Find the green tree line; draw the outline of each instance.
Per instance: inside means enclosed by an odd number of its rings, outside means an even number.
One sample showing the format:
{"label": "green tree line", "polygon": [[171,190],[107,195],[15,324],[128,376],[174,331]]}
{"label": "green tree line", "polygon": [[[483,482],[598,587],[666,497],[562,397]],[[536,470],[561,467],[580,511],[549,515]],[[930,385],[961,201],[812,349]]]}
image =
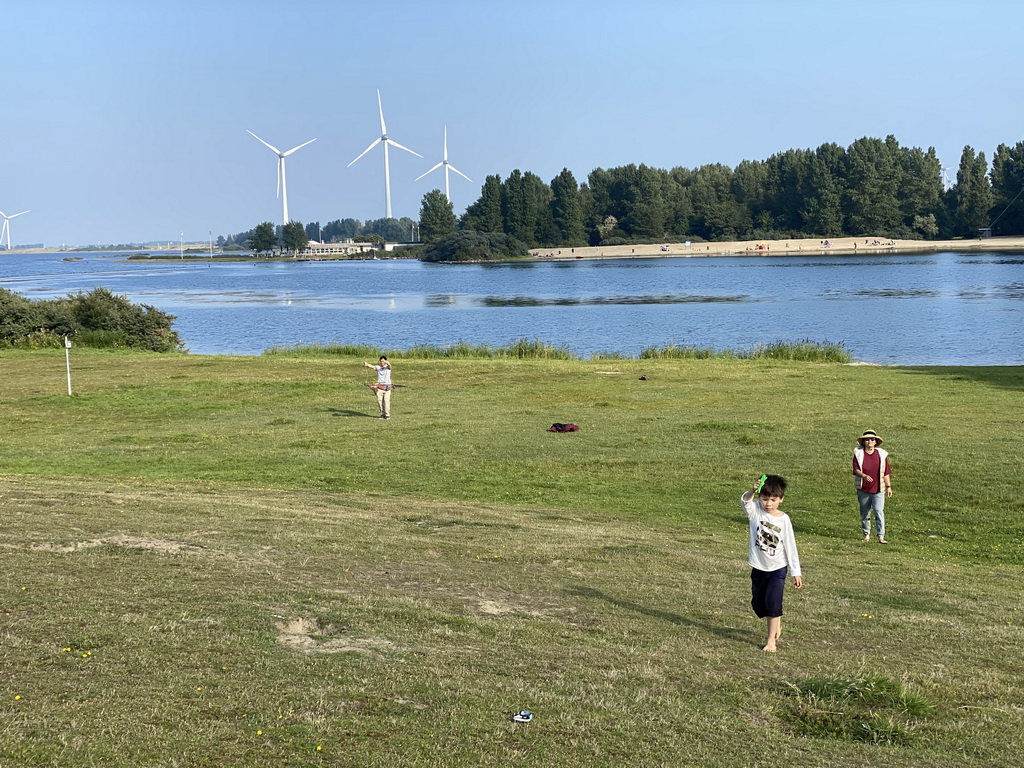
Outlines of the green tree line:
{"label": "green tree line", "polygon": [[502,232],[531,247],[560,247],[688,240],[731,240],[872,235],[904,239],[975,237],[991,223],[993,234],[1023,234],[1024,226],[1024,142],[997,147],[990,172],[985,155],[965,146],[954,185],[945,190],[936,150],[902,147],[892,135],[884,139],[862,137],[845,148],[831,142],[812,150],[789,150],[760,161],[743,161],[735,169],[721,164],[666,170],[635,164],[609,169],[596,168],[582,184],[566,168],[548,184],[534,173],[514,170],[504,181],[496,175],[486,177],[480,196],[459,219],[458,228],[463,231]]}
{"label": "green tree line", "polygon": [[[351,218],[332,220],[323,225],[318,221],[303,225],[299,222],[292,222],[286,227],[265,222],[250,230],[217,238],[217,245],[223,248],[237,247],[263,251],[269,251],[279,247],[285,250],[295,250],[293,244],[302,240],[297,231],[288,232],[288,227],[301,229],[305,237],[300,248],[310,241],[330,243],[353,242],[411,242],[418,225],[412,218],[404,217],[400,219],[382,219],[362,221]],[[272,229],[268,237],[267,225]]]}

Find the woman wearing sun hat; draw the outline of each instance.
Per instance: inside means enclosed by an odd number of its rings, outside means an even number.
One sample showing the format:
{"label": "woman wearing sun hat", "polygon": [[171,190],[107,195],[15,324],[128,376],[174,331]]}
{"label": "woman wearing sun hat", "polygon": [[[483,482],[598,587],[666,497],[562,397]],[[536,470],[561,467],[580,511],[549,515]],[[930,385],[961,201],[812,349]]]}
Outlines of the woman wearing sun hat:
{"label": "woman wearing sun hat", "polygon": [[870,523],[871,511],[874,510],[876,532],[879,543],[886,544],[884,507],[885,499],[892,497],[891,474],[887,451],[879,447],[884,441],[874,430],[866,430],[858,440],[859,446],[854,450],[853,461],[853,471],[860,510],[863,541],[870,541]]}

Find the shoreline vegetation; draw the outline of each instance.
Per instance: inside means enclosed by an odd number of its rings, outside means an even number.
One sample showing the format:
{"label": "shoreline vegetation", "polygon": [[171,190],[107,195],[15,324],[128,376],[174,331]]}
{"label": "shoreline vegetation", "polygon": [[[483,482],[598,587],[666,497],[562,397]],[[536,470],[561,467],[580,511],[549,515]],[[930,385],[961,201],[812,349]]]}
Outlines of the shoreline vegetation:
{"label": "shoreline vegetation", "polygon": [[[1024,367],[860,367],[763,359],[577,361],[557,359],[402,359],[391,420],[380,420],[358,347],[350,357],[269,355],[242,358],[81,349],[72,360],[76,394],[66,395],[61,351],[1,350],[0,444],[4,617],[0,664],[5,671],[0,766],[166,765],[311,767],[320,765],[566,768],[624,765],[736,768],[763,763],[768,742],[775,765],[881,766],[986,768],[1014,763],[1024,729],[1019,680],[1024,530],[1019,488]],[[782,473],[790,481],[785,507],[796,528],[806,587],[786,596],[786,634],[770,660],[760,651],[764,626],[750,611],[747,522],[737,499],[764,472]],[[864,428],[879,430],[893,459],[896,493],[886,506],[889,545],[863,544],[849,461]],[[581,425],[570,435],[546,431],[553,421]],[[535,714],[529,725],[509,719],[523,708]]]}
{"label": "shoreline vegetation", "polygon": [[496,347],[462,341],[447,346],[419,345],[404,349],[383,349],[366,345],[324,344],[300,344],[272,347],[264,351],[263,355],[296,356],[338,356],[371,358],[375,359],[379,357],[432,360],[451,359],[470,359],[603,360],[648,360],[661,359],[694,360],[720,358],[753,360],[764,359],[816,362],[853,363],[853,357],[842,343],[820,342],[805,340],[794,342],[777,341],[740,350],[678,345],[644,348],[636,358],[619,353],[598,352],[585,356],[579,355],[564,347],[557,347],[538,340],[530,340],[524,338],[510,344]]}
{"label": "shoreline vegetation", "polygon": [[[738,256],[762,257],[804,255],[855,255],[922,254],[951,251],[972,252],[987,251],[1024,252],[1024,236],[1001,236],[976,239],[928,240],[900,240],[871,236],[830,238],[797,238],[774,240],[746,240],[711,242],[666,242],[602,246],[538,248],[529,249],[529,257],[505,260],[518,262],[527,261],[590,260],[644,258],[684,258]],[[150,248],[117,252],[134,261],[215,262],[259,261],[343,261],[405,258],[401,246],[394,250],[374,250],[352,255],[312,255],[308,254],[271,256],[232,251],[228,252],[215,251],[211,258],[208,251],[186,250],[182,259],[177,250]],[[63,254],[69,259],[88,255],[92,250],[51,249],[11,250],[10,254]]]}

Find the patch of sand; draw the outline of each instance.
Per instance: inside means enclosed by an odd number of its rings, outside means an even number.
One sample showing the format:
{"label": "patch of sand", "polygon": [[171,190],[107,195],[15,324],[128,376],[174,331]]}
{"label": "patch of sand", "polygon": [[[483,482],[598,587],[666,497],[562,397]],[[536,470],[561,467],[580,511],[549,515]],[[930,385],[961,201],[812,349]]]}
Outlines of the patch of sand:
{"label": "patch of sand", "polygon": [[769,257],[774,256],[819,254],[823,255],[862,254],[929,253],[940,251],[1024,251],[1024,237],[995,237],[982,239],[933,241],[899,240],[874,236],[820,239],[753,240],[705,243],[667,243],[565,248],[540,248],[530,250],[531,255],[542,260],[597,260],[602,259],[743,256]]}

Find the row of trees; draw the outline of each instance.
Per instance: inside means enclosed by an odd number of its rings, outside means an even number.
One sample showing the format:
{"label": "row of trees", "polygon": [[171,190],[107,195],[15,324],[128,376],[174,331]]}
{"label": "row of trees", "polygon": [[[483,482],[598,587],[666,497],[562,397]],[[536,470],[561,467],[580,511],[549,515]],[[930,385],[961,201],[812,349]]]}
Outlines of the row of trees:
{"label": "row of trees", "polygon": [[[300,228],[307,238],[301,247],[310,241],[330,243],[352,242],[412,242],[418,230],[418,223],[407,217],[399,219],[380,219],[363,222],[351,218],[334,220],[322,225],[318,220],[305,225],[292,221],[288,226],[293,230],[289,236],[287,228],[265,222],[251,230],[217,238],[217,245],[223,249],[240,248],[252,248],[261,252],[280,248],[284,250],[295,250],[292,246],[302,238],[297,234]],[[264,228],[269,225],[276,241],[269,247],[263,247],[270,241]]]}
{"label": "row of trees", "polygon": [[275,250],[280,250],[294,253],[305,249],[310,239],[306,233],[306,229],[301,222],[293,221],[286,225],[276,227],[272,222],[262,222],[249,232],[242,245],[258,253],[271,252]]}
{"label": "row of trees", "polygon": [[827,143],[814,150],[790,150],[761,161],[745,161],[734,169],[720,164],[664,170],[643,165],[593,170],[582,185],[566,168],[548,184],[534,173],[514,170],[504,181],[497,175],[486,177],[481,195],[453,226],[446,199],[436,191],[424,197],[421,212],[421,237],[426,243],[456,229],[484,232],[503,232],[532,247],[563,247],[671,240],[728,240],[877,235],[902,239],[974,237],[991,224],[994,234],[1024,234],[1024,144],[998,146],[990,171],[984,154],[965,146],[954,185],[945,190],[943,171],[934,150],[902,147],[892,135],[884,139],[862,138],[847,148]]}

